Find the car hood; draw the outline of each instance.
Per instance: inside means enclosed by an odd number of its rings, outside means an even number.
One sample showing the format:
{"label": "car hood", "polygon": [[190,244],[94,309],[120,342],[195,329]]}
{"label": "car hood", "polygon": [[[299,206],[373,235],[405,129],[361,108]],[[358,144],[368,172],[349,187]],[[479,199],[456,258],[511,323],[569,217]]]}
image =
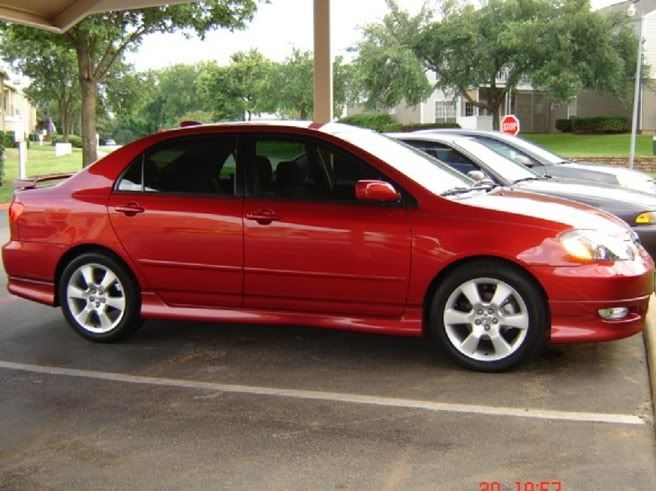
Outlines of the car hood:
{"label": "car hood", "polygon": [[548,175],[552,177],[580,180],[593,184],[600,185],[607,185],[618,186],[619,182],[616,175],[597,169],[591,169],[585,166],[576,166],[569,164],[556,164],[543,166],[537,165],[531,169],[541,175]]}
{"label": "car hood", "polygon": [[625,236],[628,231],[627,225],[618,218],[603,211],[586,205],[557,197],[505,188],[501,188],[486,194],[480,194],[464,199],[463,203],[487,209],[505,212],[516,215],[550,221],[573,228],[586,229],[596,229],[615,236]]}
{"label": "car hood", "polygon": [[656,193],[656,180],[649,174],[638,170],[609,165],[597,164],[590,162],[581,161],[564,164],[566,168],[578,169],[586,171],[601,172],[615,176],[621,186],[649,193]]}
{"label": "car hood", "polygon": [[537,180],[535,181],[526,181],[513,186],[513,188],[534,192],[547,194],[573,200],[592,206],[597,207],[621,217],[626,220],[631,221],[636,215],[646,211],[656,211],[656,196],[623,188],[600,186],[567,182],[556,182],[545,180]]}

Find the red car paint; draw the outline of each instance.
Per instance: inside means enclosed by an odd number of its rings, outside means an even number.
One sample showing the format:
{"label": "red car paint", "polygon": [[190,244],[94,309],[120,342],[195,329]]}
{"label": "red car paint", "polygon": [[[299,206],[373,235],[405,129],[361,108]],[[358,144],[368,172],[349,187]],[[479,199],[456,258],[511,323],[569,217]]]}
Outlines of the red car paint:
{"label": "red car paint", "polygon": [[[642,248],[634,261],[580,263],[567,255],[556,236],[569,229],[598,227],[624,234],[628,229],[622,221],[599,210],[562,199],[500,189],[471,199],[455,200],[437,195],[384,160],[348,142],[347,132],[359,131],[335,124],[319,125],[281,123],[196,126],[162,133],[128,144],[56,186],[18,190],[11,210],[11,241],[3,247],[3,259],[9,279],[8,290],[16,295],[53,306],[59,304],[56,285],[64,263],[78,253],[98,246],[114,253],[128,266],[140,288],[142,317],[240,323],[292,324],[413,336],[422,335],[432,289],[452,266],[473,258],[494,257],[519,265],[537,280],[548,301],[552,342],[600,341],[626,337],[643,329],[649,296],[653,291],[653,262]],[[262,134],[294,135],[328,143],[349,152],[391,178],[415,200],[415,206],[365,206],[346,203],[303,202],[245,196],[229,197],[116,192],[113,186],[127,165],[145,150],[161,142],[196,135],[229,134]],[[631,315],[620,321],[602,321],[597,312],[599,308],[628,306]]]}

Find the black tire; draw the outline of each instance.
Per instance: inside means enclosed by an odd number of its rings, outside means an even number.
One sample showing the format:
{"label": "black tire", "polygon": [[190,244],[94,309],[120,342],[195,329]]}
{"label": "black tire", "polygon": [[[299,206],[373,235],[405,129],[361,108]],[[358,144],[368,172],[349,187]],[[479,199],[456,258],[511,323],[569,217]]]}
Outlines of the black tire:
{"label": "black tire", "polygon": [[[140,309],[141,309],[139,288],[134,279],[124,265],[109,255],[97,251],[80,255],[68,263],[62,273],[58,287],[58,293],[64,317],[75,332],[86,339],[96,342],[116,342],[141,326]],[[105,289],[102,284],[104,279],[111,281]],[[107,271],[114,275],[115,280],[110,276],[105,276]],[[87,283],[86,279],[89,274],[92,281]]]}
{"label": "black tire", "polygon": [[[435,292],[430,307],[428,331],[431,339],[442,347],[454,361],[469,369],[487,372],[496,372],[506,370],[528,359],[541,349],[547,339],[549,330],[549,320],[547,304],[542,291],[532,278],[518,267],[501,261],[487,260],[477,260],[465,264],[451,272],[441,283]],[[498,289],[498,298],[506,298],[500,303],[493,302]],[[476,297],[477,293],[480,302],[472,303],[468,297]],[[448,303],[449,311],[445,312]]]}

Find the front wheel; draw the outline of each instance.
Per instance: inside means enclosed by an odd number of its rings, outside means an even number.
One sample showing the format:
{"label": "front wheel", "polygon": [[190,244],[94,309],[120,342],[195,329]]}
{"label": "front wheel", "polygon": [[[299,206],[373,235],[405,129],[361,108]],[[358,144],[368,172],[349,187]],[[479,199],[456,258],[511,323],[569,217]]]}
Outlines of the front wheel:
{"label": "front wheel", "polygon": [[511,265],[493,261],[477,261],[462,266],[449,275],[436,291],[431,305],[429,330],[431,334],[455,361],[468,368],[481,371],[499,371],[507,369],[519,363],[535,353],[545,342],[548,325],[546,302],[541,291],[528,276]]}
{"label": "front wheel", "polygon": [[134,282],[124,266],[111,257],[101,253],[86,253],[72,260],[64,269],[59,285],[59,296],[64,316],[75,332],[87,339],[98,342],[109,342],[116,341],[135,329],[140,325],[140,305],[138,291]]}

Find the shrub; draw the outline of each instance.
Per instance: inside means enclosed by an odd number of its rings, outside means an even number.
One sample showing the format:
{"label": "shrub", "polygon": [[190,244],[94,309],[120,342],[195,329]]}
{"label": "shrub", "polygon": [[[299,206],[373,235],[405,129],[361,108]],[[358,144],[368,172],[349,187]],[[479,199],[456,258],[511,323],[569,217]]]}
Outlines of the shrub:
{"label": "shrub", "polygon": [[386,126],[390,125],[395,123],[391,115],[384,113],[364,113],[350,116],[341,119],[340,122],[343,123],[361,127],[373,129],[377,131],[384,131]]}
{"label": "shrub", "polygon": [[[82,140],[80,136],[71,134],[72,135],[68,135],[68,142],[75,148],[82,148]],[[61,143],[65,141],[62,135],[53,135],[52,140],[52,144]]]}
{"label": "shrub", "polygon": [[400,129],[395,131],[410,132],[418,130],[427,129],[452,128],[461,128],[460,124],[454,123],[441,123],[436,122],[432,123],[420,123],[414,124],[400,125]]}
{"label": "shrub", "polygon": [[555,125],[556,129],[564,133],[569,133],[573,131],[573,119],[557,119],[555,123]]}
{"label": "shrub", "polygon": [[6,148],[14,147],[16,144],[14,131],[6,131],[4,132],[0,132],[0,145]]}
{"label": "shrub", "polygon": [[629,126],[627,118],[621,117],[591,117],[587,118],[580,118],[572,119],[572,128],[575,133],[580,134],[604,134],[625,133],[629,131]]}

